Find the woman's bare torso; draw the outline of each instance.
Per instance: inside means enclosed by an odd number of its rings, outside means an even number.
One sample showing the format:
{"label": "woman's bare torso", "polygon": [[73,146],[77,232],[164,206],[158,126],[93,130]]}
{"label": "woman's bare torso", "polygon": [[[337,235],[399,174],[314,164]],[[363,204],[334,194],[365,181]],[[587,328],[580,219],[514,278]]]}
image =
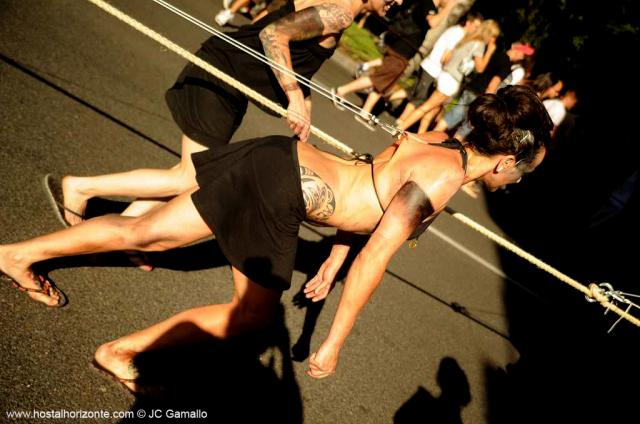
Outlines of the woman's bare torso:
{"label": "woman's bare torso", "polygon": [[[362,161],[345,160],[321,151],[306,143],[298,143],[298,157],[301,170],[301,182],[307,208],[307,220],[318,225],[332,226],[345,231],[371,233],[376,227],[382,217],[383,213],[401,187],[413,177],[412,169],[417,166],[443,169],[442,162],[448,164],[447,173],[451,174],[441,178],[450,180],[451,175],[462,180],[463,171],[461,165],[460,153],[456,150],[447,149],[408,139],[388,147],[374,158],[375,189],[372,180],[371,165]],[[428,194],[435,198],[448,200],[458,189],[459,185],[454,187],[450,184],[436,184],[441,192]],[[426,137],[427,142],[436,143],[446,140],[446,135],[439,133],[432,133]],[[433,205],[436,213],[447,203],[443,201]],[[439,174],[433,178],[440,178]]]}

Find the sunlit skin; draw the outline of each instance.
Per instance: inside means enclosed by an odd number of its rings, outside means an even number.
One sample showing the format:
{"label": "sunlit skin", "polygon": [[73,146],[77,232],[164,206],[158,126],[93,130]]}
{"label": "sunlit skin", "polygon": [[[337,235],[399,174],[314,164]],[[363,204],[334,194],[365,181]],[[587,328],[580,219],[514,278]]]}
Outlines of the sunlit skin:
{"label": "sunlit skin", "polygon": [[[283,157],[280,166],[296,165],[298,182],[288,187],[273,187],[273,190],[289,190],[296,199],[273,204],[284,223],[296,223],[300,219],[297,201],[303,202],[306,222],[337,228],[336,242],[315,276],[305,285],[304,292],[307,298],[315,302],[325,299],[334,284],[337,273],[344,263],[351,246],[350,233],[369,233],[367,241],[350,265],[333,322],[324,340],[309,358],[308,376],[325,379],[336,371],[341,350],[360,313],[379,285],[391,259],[408,238],[417,236],[443,209],[460,188],[471,181],[481,181],[491,190],[520,181],[523,175],[534,170],[544,159],[543,145],[549,142],[553,124],[544,106],[533,91],[525,87],[512,86],[477,98],[470,107],[469,119],[474,125],[467,146],[454,139],[443,145],[448,136],[444,133],[434,132],[417,135],[405,133],[370,161],[347,160],[322,151],[304,142],[282,136],[256,141],[254,145],[247,144],[256,155],[265,154],[261,147],[284,143],[297,151],[294,159]],[[109,215],[94,218],[61,231],[0,247],[0,270],[22,288],[38,290],[40,283],[32,268],[32,264],[54,258],[119,250],[162,251],[186,245],[219,234],[222,243],[231,227],[214,228],[211,212],[203,217],[197,208],[198,196],[191,198],[200,187],[195,186],[140,217]],[[279,309],[281,291],[263,286],[267,281],[253,281],[232,265],[234,292],[231,302],[189,309],[142,330],[104,344],[95,353],[96,362],[132,390],[137,390],[131,365],[135,357],[144,352],[191,342],[196,335],[187,330],[176,333],[170,331],[187,323],[213,337],[222,339],[267,328]],[[32,299],[49,305],[56,300],[55,295],[28,291]],[[265,252],[275,260],[294,261],[289,256]]]}
{"label": "sunlit skin", "polygon": [[506,158],[497,166],[494,172],[486,175],[480,180],[489,191],[493,192],[505,185],[519,183],[523,177],[532,172],[542,163],[546,154],[546,150],[543,147],[537,154],[534,159],[530,164],[518,164],[513,156]]}
{"label": "sunlit skin", "polygon": [[[270,59],[289,70],[293,69],[290,53],[288,46],[291,41],[307,40],[312,38],[319,37],[319,44],[326,48],[334,47],[341,32],[348,27],[356,16],[364,11],[372,12],[380,16],[384,16],[392,6],[402,4],[402,0],[373,0],[365,2],[354,0],[303,0],[295,2],[296,11],[267,26],[261,31],[260,36],[265,54]],[[310,129],[310,114],[309,109],[305,103],[303,93],[294,77],[286,73],[274,70],[278,82],[288,97],[289,103],[287,111],[287,120],[292,131],[299,136],[302,141],[307,141]]]}
{"label": "sunlit skin", "polygon": [[[76,225],[83,221],[83,216],[89,199],[100,196],[119,196],[139,199],[122,213],[127,216],[140,216],[160,206],[167,199],[178,195],[195,186],[195,169],[190,156],[194,153],[207,150],[207,146],[183,134],[181,142],[181,158],[179,163],[169,169],[139,169],[118,173],[87,177],[67,176],[62,179],[62,184],[64,206],[72,212],[64,212],[65,220],[71,225]],[[289,42],[317,38],[318,44],[326,48],[334,48],[342,31],[347,28],[358,14],[366,11],[383,16],[393,5],[402,4],[402,1],[386,2],[382,0],[370,0],[366,2],[359,0],[298,0],[294,2],[295,12],[284,17],[265,27],[260,35],[265,54],[274,61],[293,72],[289,47]],[[288,99],[287,112],[288,127],[305,142],[309,134],[311,122],[310,102],[305,98],[296,80],[288,74],[274,71],[278,82]]]}
{"label": "sunlit skin", "polygon": [[[518,181],[521,176],[513,155],[482,156],[467,147],[468,165],[466,174],[459,151],[431,145],[446,140],[445,133],[427,133],[420,136],[408,135],[392,144],[375,157],[373,165],[378,198],[372,184],[370,164],[342,159],[302,142],[297,142],[298,158],[301,171],[300,186],[307,201],[307,218],[309,222],[337,227],[339,235],[348,232],[371,233],[370,238],[351,266],[332,326],[325,340],[310,358],[308,374],[315,378],[323,378],[335,373],[340,351],[360,312],[380,283],[390,260],[416,228],[431,221],[445,206],[463,183],[480,179],[491,188]],[[212,235],[216,231],[206,225],[191,202],[191,190],[139,218],[111,215],[95,218],[61,231],[15,244],[0,246],[0,269],[24,287],[39,288],[32,277],[31,264],[55,257],[119,250],[157,251],[178,247]],[[187,320],[208,331],[214,337],[225,338],[252,328],[263,328],[269,321],[268,317],[278,304],[281,294],[262,288],[233,268],[236,293],[231,303],[188,310],[153,326],[104,345],[95,355],[102,365],[124,379],[131,379],[131,372],[127,369],[134,356],[155,345],[167,329]],[[313,301],[323,300],[332,288],[337,271],[343,263],[350,245],[337,242],[316,276],[306,285],[305,294]],[[41,293],[27,293],[35,300],[49,304],[56,300]],[[173,344],[184,342],[190,335],[185,334],[180,338],[164,341]],[[544,157],[540,154],[533,165],[522,172],[530,172]],[[237,309],[248,312],[245,318],[239,313]]]}

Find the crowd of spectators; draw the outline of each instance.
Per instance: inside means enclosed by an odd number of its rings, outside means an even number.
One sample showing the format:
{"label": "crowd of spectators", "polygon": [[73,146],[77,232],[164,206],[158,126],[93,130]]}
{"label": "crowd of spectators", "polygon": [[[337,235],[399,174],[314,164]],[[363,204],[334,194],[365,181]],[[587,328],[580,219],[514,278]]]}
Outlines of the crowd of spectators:
{"label": "crowd of spectators", "polygon": [[[532,87],[544,101],[557,129],[578,100],[578,92],[570,82],[547,70],[534,74],[537,49],[525,40],[503,40],[498,23],[471,9],[455,22],[446,19],[458,0],[447,0],[434,2],[418,0],[406,3],[389,21],[384,31],[384,58],[359,64],[355,80],[333,89],[335,105],[340,108],[341,98],[351,93],[366,94],[362,107],[364,112],[387,111],[395,118],[396,125],[401,129],[421,133],[431,130],[445,131],[463,140],[470,128],[464,118],[469,104],[482,93],[494,93],[503,86],[520,84]],[[417,70],[413,73],[409,87],[399,84],[411,57],[421,53],[419,48],[429,29],[442,24],[447,26],[423,58]],[[356,120],[371,130],[375,129],[364,115],[355,116]]]}

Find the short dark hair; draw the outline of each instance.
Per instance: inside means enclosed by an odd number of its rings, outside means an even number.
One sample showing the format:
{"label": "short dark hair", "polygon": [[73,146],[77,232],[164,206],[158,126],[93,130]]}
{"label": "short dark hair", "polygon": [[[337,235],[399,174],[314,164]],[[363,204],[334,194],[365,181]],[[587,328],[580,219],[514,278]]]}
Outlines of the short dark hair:
{"label": "short dark hair", "polygon": [[518,159],[530,164],[540,149],[549,146],[553,124],[546,109],[537,95],[533,90],[525,86],[515,86],[502,87],[496,94],[484,94],[475,99],[469,107],[468,116],[472,129],[466,140],[474,150],[481,154],[489,155],[500,154],[513,154]]}

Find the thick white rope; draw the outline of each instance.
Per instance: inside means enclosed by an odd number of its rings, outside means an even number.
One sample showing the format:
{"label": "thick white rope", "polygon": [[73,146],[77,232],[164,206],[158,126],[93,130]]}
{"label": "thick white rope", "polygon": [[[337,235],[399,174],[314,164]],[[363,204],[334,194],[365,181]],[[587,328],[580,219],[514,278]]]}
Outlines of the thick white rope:
{"label": "thick white rope", "polygon": [[152,0],[152,1],[191,23],[231,45],[250,56],[278,71],[294,78],[300,83],[312,89],[327,98],[331,100],[331,94],[329,90],[322,86],[303,76],[296,73],[292,70],[281,64],[269,58],[265,55],[249,47],[223,32],[207,24],[188,14],[182,10],[163,0]]}
{"label": "thick white rope", "polygon": [[[232,87],[242,92],[247,96],[282,116],[287,117],[287,110],[281,106],[214,67],[208,63],[127,15],[102,0],[87,0],[96,6],[156,41],[160,44],[210,73]],[[640,320],[636,318],[619,308],[609,300],[604,290],[595,284],[591,284],[588,288],[510,242],[487,229],[464,215],[446,207],[447,212],[451,214],[454,218],[474,229],[508,250],[521,257],[585,294],[589,298],[597,300],[601,305],[640,327]],[[351,148],[318,128],[311,126],[311,132],[330,145],[343,152],[356,157],[362,156]]]}
{"label": "thick white rope", "polygon": [[610,302],[603,289],[596,284],[592,283],[587,287],[548,264],[539,259],[507,240],[477,223],[465,215],[447,207],[446,210],[452,217],[465,224],[496,243],[506,249],[528,261],[534,265],[552,275],[561,281],[580,291],[588,297],[594,299],[607,309],[612,311],[636,325],[640,327],[640,320],[627,312],[617,307],[614,303]]}
{"label": "thick white rope", "polygon": [[[276,113],[284,117],[287,117],[287,110],[280,105],[222,72],[205,61],[134,19],[107,3],[101,0],[87,0],[98,7],[156,41],[165,47],[205,70],[230,86],[240,91],[248,97],[252,99]],[[358,158],[360,154],[346,145],[323,131],[312,125],[310,129],[313,134],[333,147],[343,152]]]}
{"label": "thick white rope", "polygon": [[252,57],[278,71],[296,79],[299,84],[307,86],[313,91],[337,104],[339,108],[347,110],[357,115],[366,120],[372,125],[376,125],[393,136],[398,136],[402,131],[397,126],[389,124],[381,120],[376,116],[369,112],[365,111],[360,107],[339,96],[334,92],[319,84],[301,75],[269,58],[261,52],[254,50],[219,30],[201,21],[189,14],[169,3],[163,0],[151,0],[154,2],[189,22],[235,47]]}

